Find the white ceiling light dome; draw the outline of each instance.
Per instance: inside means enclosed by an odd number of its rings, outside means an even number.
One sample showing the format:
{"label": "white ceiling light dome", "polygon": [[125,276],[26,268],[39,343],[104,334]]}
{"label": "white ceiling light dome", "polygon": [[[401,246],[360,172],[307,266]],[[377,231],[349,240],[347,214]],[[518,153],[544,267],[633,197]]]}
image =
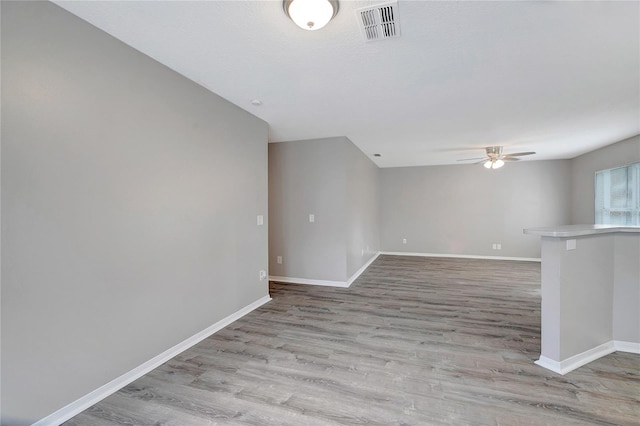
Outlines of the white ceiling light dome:
{"label": "white ceiling light dome", "polygon": [[283,5],[286,14],[301,28],[308,30],[317,30],[325,26],[338,12],[338,0],[284,0]]}

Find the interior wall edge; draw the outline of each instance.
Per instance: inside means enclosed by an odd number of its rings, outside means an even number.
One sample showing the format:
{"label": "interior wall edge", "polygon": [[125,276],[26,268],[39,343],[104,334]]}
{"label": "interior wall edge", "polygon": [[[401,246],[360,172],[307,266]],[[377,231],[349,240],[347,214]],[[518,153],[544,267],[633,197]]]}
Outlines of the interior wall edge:
{"label": "interior wall edge", "polygon": [[376,260],[381,253],[382,252],[376,252],[364,265],[351,276],[347,282],[347,286],[349,287],[361,274],[365,272],[368,267]]}
{"label": "interior wall edge", "polygon": [[321,280],[305,278],[300,278],[280,276],[269,276],[270,281],[285,283],[309,285],[328,286],[333,287],[346,288],[350,287],[355,280],[374,262],[381,253],[382,252],[376,252],[367,262],[346,281],[339,281]]}

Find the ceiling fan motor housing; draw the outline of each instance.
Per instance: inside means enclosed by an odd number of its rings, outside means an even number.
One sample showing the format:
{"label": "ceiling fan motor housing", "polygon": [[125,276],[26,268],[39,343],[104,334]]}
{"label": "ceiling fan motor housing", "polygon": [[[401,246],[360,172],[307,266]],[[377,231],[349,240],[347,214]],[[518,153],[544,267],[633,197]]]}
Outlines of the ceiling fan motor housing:
{"label": "ceiling fan motor housing", "polygon": [[486,153],[489,158],[493,158],[500,157],[502,154],[502,146],[494,146],[490,147],[486,147]]}

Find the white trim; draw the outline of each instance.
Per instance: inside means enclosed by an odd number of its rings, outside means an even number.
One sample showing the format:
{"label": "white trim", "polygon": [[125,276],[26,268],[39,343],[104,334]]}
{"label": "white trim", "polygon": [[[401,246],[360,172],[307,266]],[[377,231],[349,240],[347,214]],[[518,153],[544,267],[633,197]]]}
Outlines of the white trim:
{"label": "white trim", "polygon": [[539,360],[534,363],[557,373],[563,375],[604,356],[608,355],[617,351],[640,354],[640,343],[634,342],[613,340],[586,351],[568,358],[562,361],[556,361],[541,355]]}
{"label": "white trim", "polygon": [[321,280],[302,278],[275,276],[269,276],[270,281],[289,283],[311,285],[327,286],[344,288],[348,288],[375,260],[380,254],[380,252],[376,252],[376,254],[370,259],[346,281],[341,281]]}
{"label": "white trim", "polygon": [[347,282],[347,287],[350,287],[353,282],[375,261],[380,254],[380,252],[376,252],[374,256],[373,256],[357,271],[351,276]]}
{"label": "white trim", "polygon": [[566,374],[597,359],[610,354],[616,351],[613,340],[581,353],[570,357],[562,361],[556,361],[541,355],[539,360],[535,361],[536,364],[562,375]]}
{"label": "white trim", "polygon": [[514,257],[492,256],[471,255],[457,254],[429,253],[407,252],[391,252],[383,251],[378,254],[384,255],[407,256],[430,257],[460,258],[478,259],[501,260],[526,261],[537,262],[541,262],[541,258]]}
{"label": "white trim", "polygon": [[278,282],[299,284],[312,285],[326,286],[346,288],[349,286],[346,281],[338,281],[320,280],[300,278],[291,277],[273,276],[269,276],[269,281],[273,281]]}
{"label": "white trim", "polygon": [[614,340],[613,343],[616,351],[632,353],[636,354],[640,354],[640,343],[637,342],[621,341]]}
{"label": "white trim", "polygon": [[190,337],[128,372],[124,374],[42,419],[31,426],[59,425],[85,410],[125,386],[151,371],[187,349],[191,347],[271,300],[270,296],[266,295],[214,324]]}
{"label": "white trim", "polygon": [[560,367],[560,362],[556,361],[553,360],[542,355],[540,355],[539,359],[533,362],[536,364],[542,367],[557,373],[559,374],[563,374]]}

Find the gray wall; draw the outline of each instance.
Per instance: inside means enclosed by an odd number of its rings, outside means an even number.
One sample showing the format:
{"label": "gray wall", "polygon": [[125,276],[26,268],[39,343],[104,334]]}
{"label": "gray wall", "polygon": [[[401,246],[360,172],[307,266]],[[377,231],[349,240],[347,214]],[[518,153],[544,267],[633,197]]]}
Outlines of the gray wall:
{"label": "gray wall", "polygon": [[[269,231],[270,275],[285,277],[344,282],[378,251],[377,230],[377,167],[345,137],[275,143],[269,144]],[[315,223],[309,223],[309,214],[315,214]],[[282,256],[283,264],[276,263],[278,256]],[[362,248],[370,250],[363,255]]]}
{"label": "gray wall", "polygon": [[640,161],[640,135],[631,138],[582,155],[572,159],[572,187],[571,210],[571,223],[576,224],[593,224],[595,219],[595,171],[621,166]]}
{"label": "gray wall", "polygon": [[613,339],[619,341],[640,343],[640,236],[634,235],[617,234],[615,243],[614,264],[615,275],[614,280],[613,309]]}
{"label": "gray wall", "polygon": [[613,234],[606,234],[575,238],[577,250],[566,251],[566,238],[542,238],[543,251],[542,266],[542,330],[541,355],[559,362],[612,340],[613,279],[614,273],[613,255],[615,247],[615,238]]}
{"label": "gray wall", "polygon": [[[345,220],[347,195],[345,159],[343,153],[346,138],[332,138],[328,139],[275,143],[269,144],[269,275],[335,281],[344,281],[346,274],[346,256],[344,236],[347,224]],[[309,214],[315,215],[315,222],[309,223]],[[283,264],[277,264],[276,256],[282,256]]]}
{"label": "gray wall", "polygon": [[[555,160],[515,163],[508,163],[501,169],[489,171],[478,165],[465,165],[393,168],[382,169],[380,200],[381,246],[383,251],[394,251],[445,254],[479,255],[540,258],[540,239],[523,234],[523,228],[569,224],[570,217],[570,164],[568,160]],[[492,243],[501,243],[502,250],[492,250]],[[403,238],[407,238],[407,244],[402,243]]]}
{"label": "gray wall", "polygon": [[636,343],[640,342],[640,268],[637,263],[640,258],[640,236],[636,234],[625,235],[616,233],[576,237],[576,250],[566,250],[566,241],[570,238],[559,238],[543,237],[542,278],[542,355],[559,362],[613,340]]}
{"label": "gray wall", "polygon": [[379,249],[379,216],[378,211],[379,201],[378,197],[379,177],[379,168],[355,146],[349,142],[346,147],[348,191],[347,208],[347,277],[352,277]]}
{"label": "gray wall", "polygon": [[2,424],[30,423],[44,417],[269,293],[267,282],[258,280],[258,269],[267,269],[267,226],[256,227],[256,214],[267,215],[267,124],[48,2],[2,2],[2,165],[2,292]]}

